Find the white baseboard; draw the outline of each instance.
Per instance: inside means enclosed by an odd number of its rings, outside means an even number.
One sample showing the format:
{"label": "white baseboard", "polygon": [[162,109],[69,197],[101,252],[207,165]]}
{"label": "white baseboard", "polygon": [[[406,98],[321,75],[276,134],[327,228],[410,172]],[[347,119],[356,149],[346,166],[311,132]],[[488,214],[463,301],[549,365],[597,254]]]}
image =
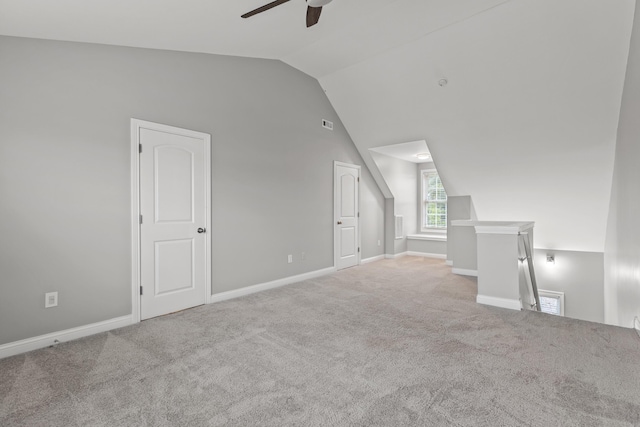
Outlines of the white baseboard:
{"label": "white baseboard", "polygon": [[234,290],[218,293],[211,296],[210,302],[212,303],[224,301],[279,287],[326,275],[337,271],[336,267],[331,267],[323,269],[284,278],[264,283],[249,286]]}
{"label": "white baseboard", "polygon": [[520,300],[502,298],[498,297],[492,297],[478,294],[476,300],[477,303],[485,305],[489,305],[503,308],[508,309],[517,310],[521,310],[521,304]]}
{"label": "white baseboard", "polygon": [[132,314],[124,316],[95,323],[65,330],[51,333],[35,337],[0,345],[0,359],[11,356],[34,350],[51,346],[56,344],[115,329],[133,324]]}
{"label": "white baseboard", "polygon": [[385,259],[385,255],[378,255],[380,256],[369,257],[371,258],[362,259],[360,263],[363,264],[365,264]]}
{"label": "white baseboard", "polygon": [[387,259],[395,259],[403,257],[408,255],[408,252],[401,252],[403,253],[393,254],[386,254],[383,256]]}
{"label": "white baseboard", "polygon": [[412,251],[407,251],[407,255],[409,256],[413,256],[429,258],[442,259],[446,259],[446,255],[442,254],[428,253]]}
{"label": "white baseboard", "polygon": [[453,261],[451,260],[446,260],[445,264],[449,266],[452,266],[453,265]]}
{"label": "white baseboard", "polygon": [[456,268],[452,268],[452,273],[460,275],[471,276],[477,277],[479,275],[478,274],[477,270],[464,269]]}

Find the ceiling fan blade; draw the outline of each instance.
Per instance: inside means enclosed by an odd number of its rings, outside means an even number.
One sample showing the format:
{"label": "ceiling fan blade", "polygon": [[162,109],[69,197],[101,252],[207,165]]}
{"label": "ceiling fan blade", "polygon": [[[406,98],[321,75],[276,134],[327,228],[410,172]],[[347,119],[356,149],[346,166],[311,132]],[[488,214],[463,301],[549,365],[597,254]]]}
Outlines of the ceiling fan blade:
{"label": "ceiling fan blade", "polygon": [[307,11],[306,20],[306,24],[307,28],[312,26],[318,23],[321,14],[322,8],[323,7],[316,7],[308,6]]}
{"label": "ceiling fan blade", "polygon": [[248,18],[255,15],[268,10],[272,8],[287,2],[291,0],[276,0],[272,2],[253,10],[242,15],[240,16],[243,18]]}

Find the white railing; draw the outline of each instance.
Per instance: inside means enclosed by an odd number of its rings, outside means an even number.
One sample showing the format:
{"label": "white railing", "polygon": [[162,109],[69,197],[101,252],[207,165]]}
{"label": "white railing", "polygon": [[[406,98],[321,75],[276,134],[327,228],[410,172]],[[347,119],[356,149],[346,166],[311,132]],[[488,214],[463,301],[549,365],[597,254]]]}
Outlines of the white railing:
{"label": "white railing", "polygon": [[527,285],[527,289],[528,295],[521,295],[523,304],[523,308],[528,308],[535,311],[541,311],[541,307],[539,295],[533,262],[532,253],[532,244],[529,232],[518,232],[519,242],[519,261],[524,274]]}

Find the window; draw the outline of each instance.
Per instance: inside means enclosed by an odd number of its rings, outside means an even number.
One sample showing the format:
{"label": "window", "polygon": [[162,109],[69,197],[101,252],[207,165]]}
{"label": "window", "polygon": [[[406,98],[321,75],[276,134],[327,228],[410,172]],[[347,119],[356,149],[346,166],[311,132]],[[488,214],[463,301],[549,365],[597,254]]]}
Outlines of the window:
{"label": "window", "polygon": [[436,229],[446,229],[447,225],[447,196],[444,188],[436,170],[422,170],[422,230],[425,231]]}

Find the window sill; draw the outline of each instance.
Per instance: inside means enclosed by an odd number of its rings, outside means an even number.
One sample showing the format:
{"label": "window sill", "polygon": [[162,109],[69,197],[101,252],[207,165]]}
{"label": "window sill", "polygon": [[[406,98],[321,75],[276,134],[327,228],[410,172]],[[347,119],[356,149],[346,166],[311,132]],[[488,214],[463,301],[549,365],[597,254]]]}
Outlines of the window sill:
{"label": "window sill", "polygon": [[447,236],[446,232],[427,232],[419,234],[411,235],[406,235],[407,239],[412,240],[416,240],[439,241],[447,241]]}

